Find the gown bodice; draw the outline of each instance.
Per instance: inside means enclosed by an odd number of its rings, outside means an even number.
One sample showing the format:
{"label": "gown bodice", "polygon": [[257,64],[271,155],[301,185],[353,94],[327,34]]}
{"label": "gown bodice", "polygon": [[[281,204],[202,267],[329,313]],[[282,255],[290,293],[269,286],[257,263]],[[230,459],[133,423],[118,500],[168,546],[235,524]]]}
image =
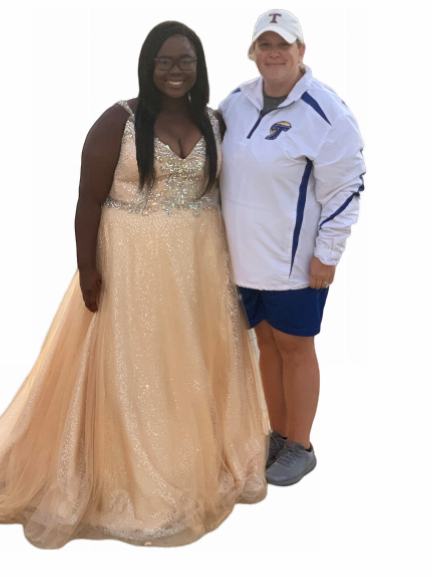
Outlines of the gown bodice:
{"label": "gown bodice", "polygon": [[[217,210],[220,204],[218,187],[214,186],[203,195],[203,190],[206,184],[206,142],[202,136],[189,155],[184,160],[173,152],[170,147],[155,137],[155,180],[153,186],[141,188],[139,182],[139,173],[136,159],[134,114],[125,100],[117,102],[129,113],[129,117],[126,121],[119,160],[116,168],[110,192],[105,204],[111,207],[148,216],[153,212],[164,210],[169,217],[177,210],[192,210],[197,216],[202,209]],[[219,124],[213,112],[208,108],[208,113],[214,132],[218,154],[218,175],[221,167],[221,153]]]}

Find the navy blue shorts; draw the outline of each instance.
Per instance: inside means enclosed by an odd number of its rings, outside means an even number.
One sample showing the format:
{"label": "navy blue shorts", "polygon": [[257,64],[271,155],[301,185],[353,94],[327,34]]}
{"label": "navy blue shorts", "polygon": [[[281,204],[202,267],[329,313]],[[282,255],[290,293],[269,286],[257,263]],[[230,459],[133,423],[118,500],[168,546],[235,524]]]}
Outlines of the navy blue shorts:
{"label": "navy blue shorts", "polygon": [[246,312],[251,329],[265,319],[273,328],[285,333],[296,336],[316,336],[320,331],[324,308],[329,289],[313,289],[309,287],[303,289],[274,291],[270,290],[259,290],[242,287],[238,287]]}

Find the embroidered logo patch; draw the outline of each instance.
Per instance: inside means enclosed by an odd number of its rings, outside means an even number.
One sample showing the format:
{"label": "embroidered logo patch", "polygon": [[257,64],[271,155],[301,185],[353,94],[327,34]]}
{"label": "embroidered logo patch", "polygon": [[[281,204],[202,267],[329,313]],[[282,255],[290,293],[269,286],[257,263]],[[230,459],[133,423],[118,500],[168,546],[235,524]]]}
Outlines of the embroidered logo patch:
{"label": "embroidered logo patch", "polygon": [[268,16],[272,18],[270,21],[270,23],[278,24],[278,18],[283,16],[279,13],[270,13]]}
{"label": "embroidered logo patch", "polygon": [[286,132],[292,127],[290,123],[286,121],[281,121],[272,125],[270,131],[270,135],[266,136],[267,141],[268,140],[275,140],[282,132]]}

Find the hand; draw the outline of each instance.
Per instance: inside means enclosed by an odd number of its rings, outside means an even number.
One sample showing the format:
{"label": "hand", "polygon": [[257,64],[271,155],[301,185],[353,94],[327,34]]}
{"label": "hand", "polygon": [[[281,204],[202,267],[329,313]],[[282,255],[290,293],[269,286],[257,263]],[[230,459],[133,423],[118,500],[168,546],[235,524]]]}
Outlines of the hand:
{"label": "hand", "polygon": [[310,267],[310,288],[317,289],[326,288],[333,282],[336,270],[336,266],[332,265],[324,265],[318,258],[314,256],[311,262]]}
{"label": "hand", "polygon": [[96,267],[81,268],[79,272],[80,276],[80,285],[84,302],[89,311],[97,313],[99,297],[102,283],[102,278],[100,273]]}

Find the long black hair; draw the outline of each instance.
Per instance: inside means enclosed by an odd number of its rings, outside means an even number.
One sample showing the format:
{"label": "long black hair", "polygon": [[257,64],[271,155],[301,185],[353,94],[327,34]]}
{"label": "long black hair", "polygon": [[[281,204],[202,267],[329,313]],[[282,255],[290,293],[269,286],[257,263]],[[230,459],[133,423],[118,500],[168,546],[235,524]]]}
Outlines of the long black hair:
{"label": "long black hair", "polygon": [[153,79],[155,63],[154,59],[165,41],[173,35],[180,35],[186,37],[194,47],[197,57],[197,74],[196,81],[189,94],[191,110],[194,121],[204,137],[206,144],[206,165],[208,177],[206,190],[210,189],[216,181],[217,171],[217,149],[212,126],[206,111],[206,107],[209,100],[209,84],[204,52],[200,39],[192,30],[182,23],[174,21],[168,21],[159,24],[151,30],[144,42],[140,54],[138,67],[139,85],[138,103],[135,115],[136,155],[140,178],[140,185],[152,185],[154,181],[154,123],[160,111],[163,95],[155,85]]}

